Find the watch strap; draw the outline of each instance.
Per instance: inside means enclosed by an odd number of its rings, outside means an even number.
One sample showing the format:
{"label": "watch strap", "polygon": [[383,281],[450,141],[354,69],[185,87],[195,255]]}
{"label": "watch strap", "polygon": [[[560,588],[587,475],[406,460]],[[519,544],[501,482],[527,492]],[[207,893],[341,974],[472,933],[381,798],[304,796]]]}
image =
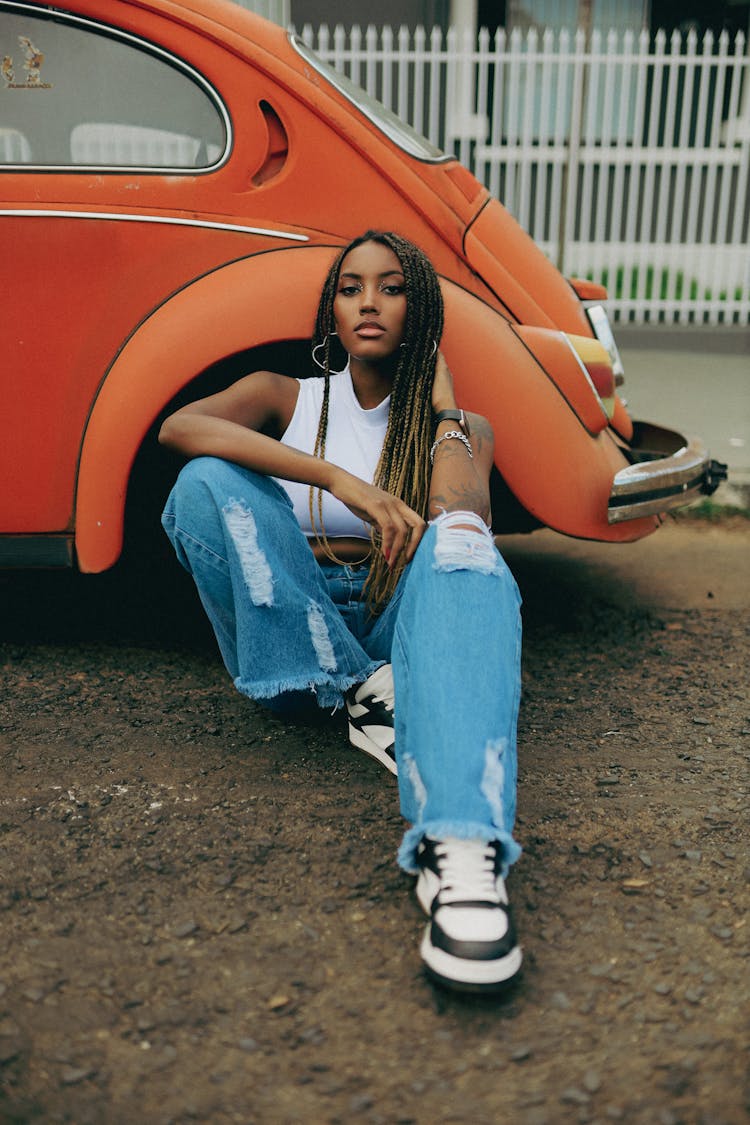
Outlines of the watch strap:
{"label": "watch strap", "polygon": [[453,421],[458,423],[466,436],[470,436],[470,429],[468,419],[463,409],[458,408],[454,409],[447,409],[435,413],[435,424],[437,425],[442,422],[447,421]]}

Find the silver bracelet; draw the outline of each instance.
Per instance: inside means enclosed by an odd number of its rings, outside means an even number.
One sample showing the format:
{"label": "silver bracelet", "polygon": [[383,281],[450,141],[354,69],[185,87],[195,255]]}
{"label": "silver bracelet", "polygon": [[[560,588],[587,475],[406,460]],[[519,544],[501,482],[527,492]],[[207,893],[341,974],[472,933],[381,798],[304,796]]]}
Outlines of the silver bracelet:
{"label": "silver bracelet", "polygon": [[460,440],[466,448],[469,457],[473,459],[473,449],[471,443],[464,433],[457,430],[450,430],[440,436],[433,444],[430,451],[430,464],[434,466],[434,456],[439,446],[443,441],[451,439]]}

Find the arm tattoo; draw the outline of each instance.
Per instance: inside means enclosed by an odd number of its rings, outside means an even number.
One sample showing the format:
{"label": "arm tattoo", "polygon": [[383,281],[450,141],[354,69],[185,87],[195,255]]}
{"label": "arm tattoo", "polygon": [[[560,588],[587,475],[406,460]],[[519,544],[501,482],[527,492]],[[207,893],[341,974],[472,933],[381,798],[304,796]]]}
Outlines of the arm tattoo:
{"label": "arm tattoo", "polygon": [[[490,504],[488,482],[484,480],[484,473],[477,465],[475,460],[482,449],[483,442],[489,442],[492,449],[493,437],[491,426],[483,416],[471,415],[471,441],[475,459],[468,459],[466,447],[460,441],[449,441],[442,443],[435,456],[435,467],[433,471],[433,481],[441,491],[429,491],[428,518],[433,519],[442,512],[471,511],[486,520],[490,514]],[[438,474],[437,481],[434,475],[437,470]]]}
{"label": "arm tattoo", "polygon": [[492,442],[494,437],[492,428],[485,417],[478,415],[471,415],[471,440],[476,454],[480,452],[482,448],[483,440]]}
{"label": "arm tattoo", "polygon": [[464,511],[474,512],[486,520],[489,515],[489,501],[486,489],[477,486],[473,486],[468,482],[459,482],[457,486],[450,486],[450,494],[431,494],[429,500],[428,518],[433,519],[443,512]]}

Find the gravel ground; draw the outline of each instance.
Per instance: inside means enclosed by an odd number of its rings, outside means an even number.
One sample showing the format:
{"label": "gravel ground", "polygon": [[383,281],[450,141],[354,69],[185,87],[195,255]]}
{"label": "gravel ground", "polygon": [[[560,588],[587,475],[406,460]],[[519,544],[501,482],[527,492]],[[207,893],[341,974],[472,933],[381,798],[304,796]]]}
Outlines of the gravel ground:
{"label": "gravel ground", "polygon": [[546,1125],[573,1122],[731,1125],[748,1120],[747,801],[750,711],[746,688],[750,528],[738,523],[671,523],[645,543],[618,548],[569,542],[546,532],[504,544],[524,595],[525,638],[518,837],[525,851],[509,882],[526,959],[521,982],[503,999],[454,997],[424,979],[416,948],[424,921],[393,858],[402,830],[393,778],[348,748],[340,720],[324,717],[315,727],[283,724],[236,694],[227,680],[186,579],[169,563],[157,585],[131,570],[86,580],[66,573],[0,576],[2,694],[0,700],[2,883],[0,889],[0,1121],[5,1122],[140,1123],[443,1123]]}

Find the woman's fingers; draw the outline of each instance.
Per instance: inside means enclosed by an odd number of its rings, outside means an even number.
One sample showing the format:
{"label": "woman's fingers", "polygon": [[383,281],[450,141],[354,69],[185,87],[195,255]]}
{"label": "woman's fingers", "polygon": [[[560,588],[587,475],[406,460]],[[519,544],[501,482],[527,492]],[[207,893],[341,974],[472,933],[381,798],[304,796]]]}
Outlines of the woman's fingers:
{"label": "woman's fingers", "polygon": [[357,516],[374,526],[380,533],[382,550],[391,568],[403,557],[407,563],[412,558],[426,527],[425,522],[420,515],[398,498],[349,474],[344,474],[330,491]]}
{"label": "woman's fingers", "polygon": [[394,501],[399,506],[394,510],[389,509],[378,524],[382,539],[382,549],[388,565],[392,568],[401,560],[409,562],[415,553],[426,527],[425,521],[415,512],[400,501]]}

